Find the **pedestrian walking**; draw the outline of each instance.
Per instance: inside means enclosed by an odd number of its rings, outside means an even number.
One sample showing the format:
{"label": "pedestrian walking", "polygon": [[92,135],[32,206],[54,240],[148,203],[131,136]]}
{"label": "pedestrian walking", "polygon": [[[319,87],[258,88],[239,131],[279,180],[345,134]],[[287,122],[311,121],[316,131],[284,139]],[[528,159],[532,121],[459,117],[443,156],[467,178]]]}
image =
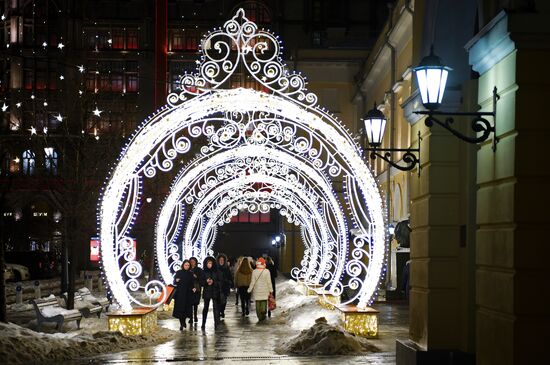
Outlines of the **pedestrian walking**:
{"label": "pedestrian walking", "polygon": [[253,271],[250,285],[247,291],[252,294],[252,296],[255,302],[256,309],[256,313],[260,322],[264,321],[266,319],[267,307],[267,303],[269,295],[273,290],[269,271],[266,267],[266,262],[264,258],[258,258],[256,262],[256,269]]}
{"label": "pedestrian walking", "polygon": [[218,266],[218,270],[220,274],[221,279],[220,284],[220,308],[219,306],[220,314],[220,318],[225,318],[225,310],[230,291],[233,284],[233,280],[229,266],[228,267],[227,256],[224,254],[218,254],[217,259]]}
{"label": "pedestrian walking", "polygon": [[193,275],[190,270],[190,262],[186,259],[182,264],[181,269],[177,271],[174,277],[175,291],[174,297],[175,303],[174,305],[173,316],[179,319],[180,323],[180,330],[186,327],[186,319],[192,317],[193,292],[196,290],[193,283]]}
{"label": "pedestrian walking", "polygon": [[[270,277],[272,285],[272,292],[273,298],[276,298],[276,287],[275,283],[277,275],[277,267],[272,257],[268,256],[266,259],[266,267],[269,271],[270,273]],[[268,308],[268,317],[271,317],[271,312]]]}
{"label": "pedestrian walking", "polygon": [[[201,278],[203,274],[202,269],[198,265],[198,259],[195,257],[191,257],[189,260],[191,267],[190,269],[193,275],[194,286],[196,290],[193,293],[193,301],[192,305],[193,315],[193,319],[194,323],[198,323],[198,306],[199,306],[202,293]],[[188,321],[191,322],[191,319]]]}
{"label": "pedestrian walking", "polygon": [[235,282],[235,275],[237,271],[237,269],[239,265],[242,260],[242,255],[235,260],[233,260],[229,263],[231,263],[230,267],[231,271],[231,275],[234,280],[235,296],[236,301],[235,305],[238,306],[239,304],[239,295],[237,286]]}
{"label": "pedestrian walking", "polygon": [[203,266],[203,274],[201,278],[201,284],[203,288],[203,296],[204,304],[202,316],[202,324],[201,329],[204,330],[205,328],[210,303],[212,303],[214,319],[214,328],[217,329],[220,321],[220,306],[221,276],[217,268],[216,259],[210,256],[205,258]]}
{"label": "pedestrian walking", "polygon": [[239,295],[241,302],[242,317],[249,315],[250,297],[248,290],[251,282],[253,269],[250,262],[247,257],[242,257],[237,264],[234,282],[237,289],[237,294]]}

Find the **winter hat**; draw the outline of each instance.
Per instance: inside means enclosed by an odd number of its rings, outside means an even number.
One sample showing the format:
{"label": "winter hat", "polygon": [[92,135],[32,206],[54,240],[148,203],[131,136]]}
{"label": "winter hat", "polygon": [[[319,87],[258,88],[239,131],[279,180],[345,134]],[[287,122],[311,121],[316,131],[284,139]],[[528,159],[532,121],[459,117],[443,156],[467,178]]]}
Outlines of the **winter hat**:
{"label": "winter hat", "polygon": [[258,258],[258,260],[256,262],[256,266],[261,266],[265,267],[266,263],[265,259],[263,258]]}

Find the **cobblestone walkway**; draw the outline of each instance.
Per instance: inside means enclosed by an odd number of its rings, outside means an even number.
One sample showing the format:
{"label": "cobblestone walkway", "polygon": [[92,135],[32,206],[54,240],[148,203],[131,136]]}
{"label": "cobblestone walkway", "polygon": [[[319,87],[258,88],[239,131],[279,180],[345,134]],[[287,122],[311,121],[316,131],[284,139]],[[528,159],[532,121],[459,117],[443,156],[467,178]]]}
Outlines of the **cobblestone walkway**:
{"label": "cobblestone walkway", "polygon": [[[157,346],[138,349],[68,362],[63,364],[177,364],[195,362],[227,364],[244,362],[248,363],[275,364],[395,364],[395,337],[406,337],[408,330],[408,307],[404,305],[394,305],[380,304],[375,307],[380,310],[380,329],[379,338],[370,341],[382,351],[361,356],[314,356],[310,357],[292,356],[282,356],[275,353],[274,348],[283,341],[296,335],[300,332],[280,324],[257,324],[256,316],[252,311],[249,318],[242,318],[233,302],[229,302],[227,307],[225,323],[215,332],[210,317],[204,332],[200,330],[200,325],[183,331],[180,338]],[[159,325],[176,330],[179,329],[179,322],[174,318],[159,320]]]}

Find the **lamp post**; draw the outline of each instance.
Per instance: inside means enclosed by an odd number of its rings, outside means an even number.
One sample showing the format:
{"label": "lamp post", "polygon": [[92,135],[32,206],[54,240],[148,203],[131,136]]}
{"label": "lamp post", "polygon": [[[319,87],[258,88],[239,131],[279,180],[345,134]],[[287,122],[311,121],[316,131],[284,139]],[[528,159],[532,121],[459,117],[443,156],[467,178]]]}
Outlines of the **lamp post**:
{"label": "lamp post", "polygon": [[[377,157],[382,159],[392,166],[402,171],[409,171],[415,168],[420,162],[419,158],[420,154],[420,131],[418,134],[418,148],[414,149],[390,148],[385,149],[378,147],[381,145],[387,122],[387,120],[383,112],[377,109],[375,103],[373,108],[366,113],[365,117],[361,119],[363,121],[364,125],[363,131],[367,138],[369,146],[365,150],[370,152],[370,158],[374,161]],[[393,152],[403,152],[402,160],[406,165],[401,165],[393,161],[391,157]],[[420,170],[418,167],[418,174],[420,174]]]}
{"label": "lamp post", "polygon": [[[436,123],[449,131],[458,138],[469,143],[477,144],[486,140],[496,132],[496,114],[497,102],[499,98],[496,86],[493,90],[493,112],[458,112],[438,111],[443,98],[447,81],[448,75],[452,69],[448,67],[444,66],[440,58],[433,53],[433,45],[429,55],[423,58],[418,67],[414,68],[423,105],[428,110],[422,111],[413,111],[417,114],[426,115],[425,125],[430,128]],[[477,137],[468,137],[452,127],[454,120],[451,116],[469,116],[473,117],[471,124],[472,130],[477,133]],[[494,134],[492,150],[496,152],[496,146],[498,139]],[[492,124],[484,117],[490,116],[494,119]],[[437,118],[437,116],[443,116],[447,117],[443,121]]]}

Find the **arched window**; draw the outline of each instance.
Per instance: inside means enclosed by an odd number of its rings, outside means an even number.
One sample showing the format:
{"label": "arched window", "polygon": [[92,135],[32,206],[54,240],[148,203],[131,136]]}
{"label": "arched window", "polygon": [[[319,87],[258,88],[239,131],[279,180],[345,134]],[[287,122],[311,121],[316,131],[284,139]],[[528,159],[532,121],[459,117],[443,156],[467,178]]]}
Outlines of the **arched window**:
{"label": "arched window", "polygon": [[55,149],[51,147],[46,147],[45,149],[44,147],[45,157],[44,163],[45,171],[48,173],[52,175],[57,175],[58,171],[58,154],[56,150],[55,152]]}
{"label": "arched window", "polygon": [[22,159],[22,170],[23,174],[28,175],[32,175],[34,174],[36,161],[34,152],[31,151],[31,150],[27,150],[23,152]]}

